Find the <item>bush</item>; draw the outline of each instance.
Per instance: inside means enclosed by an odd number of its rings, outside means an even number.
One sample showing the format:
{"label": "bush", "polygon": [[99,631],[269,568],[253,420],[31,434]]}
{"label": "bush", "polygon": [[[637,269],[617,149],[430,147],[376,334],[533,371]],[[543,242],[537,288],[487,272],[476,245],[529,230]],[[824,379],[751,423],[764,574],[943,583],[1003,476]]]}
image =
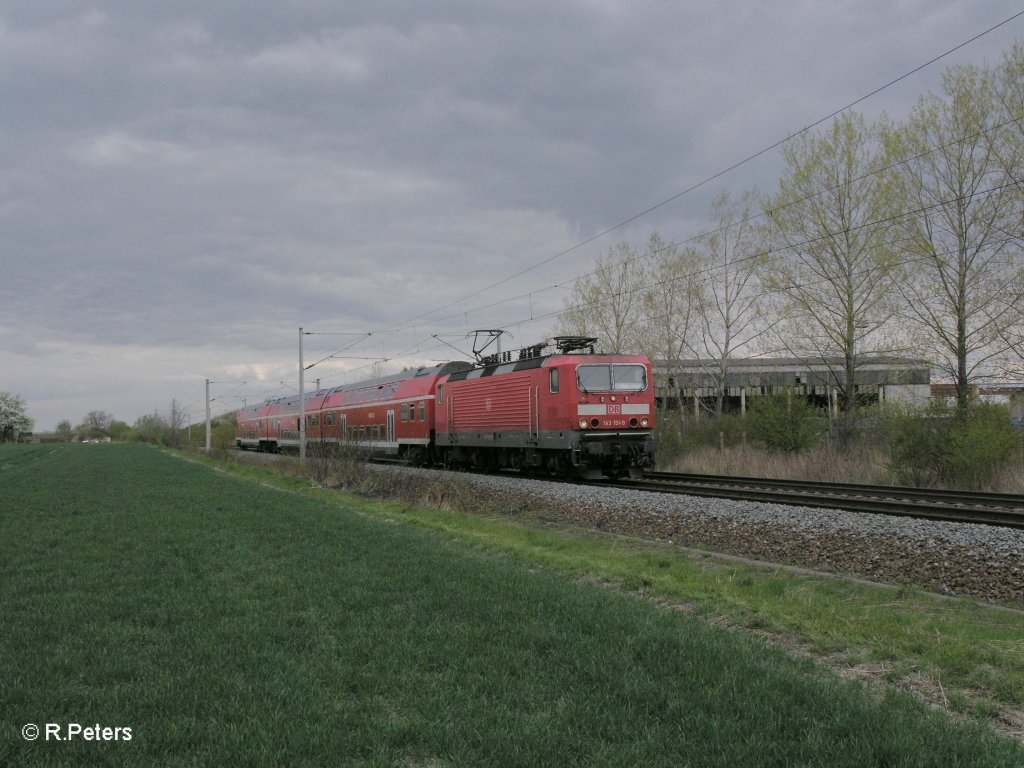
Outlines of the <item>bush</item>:
{"label": "bush", "polygon": [[316,485],[327,487],[331,486],[352,488],[362,482],[366,473],[365,465],[369,458],[369,452],[354,444],[337,444],[312,442],[307,445],[305,461],[305,472]]}
{"label": "bush", "polygon": [[828,429],[828,421],[821,411],[799,397],[782,396],[752,398],[748,407],[747,430],[751,439],[761,443],[769,450],[795,452],[807,450],[817,444]]}
{"label": "bush", "polygon": [[663,465],[681,455],[685,452],[683,436],[683,420],[678,410],[659,410],[656,414],[654,434],[656,449],[656,464]]}
{"label": "bush", "polygon": [[725,414],[717,418],[709,415],[698,420],[691,420],[686,423],[683,433],[685,443],[688,450],[700,447],[733,447],[743,443],[748,426],[746,420],[738,414]]}
{"label": "bush", "polygon": [[655,438],[657,449],[657,461],[661,464],[665,464],[683,455],[704,447],[734,447],[743,444],[747,427],[744,418],[737,414],[726,414],[718,418],[708,415],[696,419],[677,410],[672,411],[662,410],[657,413],[655,429]]}
{"label": "bush", "polygon": [[236,423],[233,413],[214,420],[211,425],[211,448],[220,459],[227,459],[235,445]]}
{"label": "bush", "polygon": [[887,469],[897,482],[918,487],[933,486],[942,479],[946,438],[949,431],[952,412],[945,406],[933,405],[923,409],[900,406],[889,406],[883,421],[888,434],[889,462]]}
{"label": "bush", "polygon": [[962,487],[982,487],[989,484],[998,470],[1004,466],[1018,452],[1020,445],[1020,437],[1011,424],[1009,409],[1004,406],[981,402],[973,405],[958,419],[954,421],[956,427],[950,437],[948,462],[950,476]]}
{"label": "bush", "polygon": [[976,489],[989,485],[998,471],[1012,459],[1021,446],[1021,438],[1012,428],[1008,407],[978,401],[960,410],[938,403],[923,409],[903,408],[891,409],[886,419],[889,441],[890,462],[888,468],[897,481],[917,486],[940,485]]}

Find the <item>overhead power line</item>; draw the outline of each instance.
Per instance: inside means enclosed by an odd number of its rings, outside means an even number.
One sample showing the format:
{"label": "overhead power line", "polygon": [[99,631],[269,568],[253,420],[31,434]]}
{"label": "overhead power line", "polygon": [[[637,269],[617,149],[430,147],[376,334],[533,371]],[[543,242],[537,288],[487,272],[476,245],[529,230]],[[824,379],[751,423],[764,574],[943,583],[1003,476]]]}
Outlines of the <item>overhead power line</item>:
{"label": "overhead power line", "polygon": [[[839,231],[831,231],[797,242],[757,251],[747,256],[733,261],[733,265],[760,259],[816,243],[843,234]],[[901,219],[934,210],[962,198],[949,198],[921,207],[862,223],[850,228],[851,232],[889,225]],[[693,278],[707,277],[719,269],[721,265],[712,265],[658,281],[646,283],[619,294],[629,295]],[[529,318],[522,318],[505,324],[501,327],[508,328],[556,318],[570,311],[599,308],[607,304],[608,299],[604,298],[593,302],[583,302],[538,316]],[[973,193],[975,197],[994,194],[1013,187],[1013,183],[1006,183]],[[406,351],[410,354],[421,353],[441,348],[439,344]],[[1009,242],[1018,242],[1022,239],[1020,235],[1010,233],[1002,242],[1004,245]],[[801,285],[809,285],[821,281],[806,281]],[[898,242],[909,241],[908,237]],[[765,291],[766,294],[778,291]]]}
{"label": "overhead power line", "polygon": [[647,208],[594,235],[535,264],[491,284],[438,307],[415,316],[398,324],[397,328],[404,328],[416,321],[449,308],[504,284],[548,264],[585,246],[671,203],[746,164],[776,149],[784,144],[893,86],[1024,15],[1023,9],[938,55],[852,101],[842,107],[734,163],[726,168]]}
{"label": "overhead power line", "polygon": [[[897,160],[885,166],[785,203],[769,211],[762,211],[715,228],[703,231],[697,234],[665,244],[662,248],[647,251],[645,255],[654,255],[670,249],[696,242],[738,226],[756,221],[781,210],[804,203],[813,199],[880,174],[886,173],[901,166],[1001,129],[1024,119],[1024,115],[1018,115],[998,124],[958,138],[945,144],[931,147],[924,151]],[[468,313],[475,313],[513,302],[523,300],[545,291],[569,288],[582,278],[591,277],[596,274],[596,270],[575,276],[570,280],[526,292],[487,304],[477,306],[434,319],[437,324]],[[627,262],[610,263],[610,267],[619,267]]]}
{"label": "overhead power line", "polygon": [[[593,242],[647,215],[724,176],[734,170],[776,149],[784,144],[893,86],[1024,15],[1022,10],[976,34],[964,41],[800,129],[736,162],[720,171],[661,201],[642,210],[588,238],[541,261],[482,288],[402,322],[385,331],[381,330],[360,334],[358,339],[317,362],[340,357],[339,353],[358,345],[374,334],[392,333],[412,327],[416,321],[444,310],[491,290],[548,264]],[[500,305],[547,290],[565,288],[567,283],[532,290],[528,293],[438,319],[443,320]],[[531,311],[531,317],[510,323],[504,327],[513,327],[556,317],[564,313],[565,309],[537,316]],[[674,247],[707,236],[724,228],[720,228],[665,246]],[[441,344],[431,344],[425,347],[418,344],[419,349],[411,349],[401,354],[412,354],[441,348]],[[345,371],[346,375],[370,366],[361,366]],[[390,359],[396,359],[399,355],[392,355]],[[737,221],[734,226],[744,222]]]}

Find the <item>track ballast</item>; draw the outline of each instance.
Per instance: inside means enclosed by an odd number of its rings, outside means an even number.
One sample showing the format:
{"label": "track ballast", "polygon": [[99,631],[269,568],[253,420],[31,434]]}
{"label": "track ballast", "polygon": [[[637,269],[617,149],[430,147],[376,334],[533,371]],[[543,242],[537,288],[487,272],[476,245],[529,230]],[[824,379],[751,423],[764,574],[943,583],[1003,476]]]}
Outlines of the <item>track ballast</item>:
{"label": "track ballast", "polygon": [[653,472],[638,480],[620,480],[604,484],[616,487],[674,494],[724,498],[902,516],[954,522],[984,524],[1024,529],[1024,495],[933,490],[906,487],[831,483],[744,477]]}

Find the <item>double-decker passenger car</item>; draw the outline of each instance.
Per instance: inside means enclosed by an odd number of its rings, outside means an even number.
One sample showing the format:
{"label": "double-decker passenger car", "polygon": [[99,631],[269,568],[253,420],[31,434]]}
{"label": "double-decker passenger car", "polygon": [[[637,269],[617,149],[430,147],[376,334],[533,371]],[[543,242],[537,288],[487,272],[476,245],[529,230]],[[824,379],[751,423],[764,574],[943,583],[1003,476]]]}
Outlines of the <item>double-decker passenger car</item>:
{"label": "double-decker passenger car", "polygon": [[[471,368],[470,363],[452,362],[432,367],[409,371],[382,378],[320,390],[306,396],[305,405],[307,446],[344,443],[357,445],[375,454],[397,456],[419,463],[427,462],[433,435],[434,394],[438,377],[451,372]],[[299,448],[300,401],[298,395],[243,409],[237,416],[236,443],[240,448],[267,451]]]}

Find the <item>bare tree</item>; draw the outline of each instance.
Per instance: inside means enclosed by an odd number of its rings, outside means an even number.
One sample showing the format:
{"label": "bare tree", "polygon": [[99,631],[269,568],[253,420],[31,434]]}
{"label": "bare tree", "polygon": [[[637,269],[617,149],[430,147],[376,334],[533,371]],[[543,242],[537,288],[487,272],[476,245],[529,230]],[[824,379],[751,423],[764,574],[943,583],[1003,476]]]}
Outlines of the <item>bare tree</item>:
{"label": "bare tree", "polygon": [[848,419],[856,413],[856,371],[859,357],[877,350],[868,345],[894,317],[893,282],[898,263],[885,225],[878,223],[891,215],[892,196],[887,174],[880,173],[888,164],[878,128],[867,125],[862,115],[850,112],[840,115],[826,132],[816,135],[806,134],[788,144],[783,151],[787,167],[776,194],[767,204],[770,224],[775,243],[783,249],[766,263],[765,282],[779,294],[783,307],[786,344],[795,355],[822,358],[831,369],[829,384],[835,387]]}
{"label": "bare tree", "polygon": [[[1014,185],[1019,196],[1024,200],[1024,44],[1017,41],[1007,53],[995,73],[995,87],[999,124],[987,135],[993,146],[993,151],[1010,184]],[[1006,359],[999,367],[1001,375],[1019,380],[1024,373],[1024,324],[1018,320],[1003,323],[998,334],[1008,350]],[[1024,213],[1019,229],[1024,230]],[[1012,293],[1005,296],[1009,301],[1014,298]],[[1024,211],[1024,203],[1017,203]]]}
{"label": "bare tree", "polygon": [[78,432],[86,437],[95,439],[107,436],[110,425],[113,420],[113,416],[109,413],[101,410],[95,410],[88,413],[76,430]]}
{"label": "bare tree", "polygon": [[559,332],[566,335],[599,336],[603,351],[617,353],[635,350],[639,342],[639,324],[643,301],[643,289],[646,279],[646,270],[640,254],[627,242],[620,242],[598,259],[594,272],[577,278],[572,294],[566,301]]}
{"label": "bare tree", "polygon": [[69,420],[63,419],[56,426],[56,433],[59,439],[63,442],[69,442],[73,437],[74,429]]}
{"label": "bare tree", "polygon": [[1018,190],[1024,192],[1024,44],[1016,42],[1006,54],[996,73],[994,82],[997,104],[998,126],[987,135],[993,143],[993,150],[1003,170]]}
{"label": "bare tree", "polygon": [[697,322],[696,357],[710,361],[709,372],[716,388],[715,415],[721,417],[729,372],[737,352],[748,346],[766,332],[769,326],[760,312],[762,293],[760,270],[760,255],[764,252],[763,241],[765,232],[753,222],[753,212],[758,205],[758,193],[751,188],[734,200],[728,192],[721,193],[712,203],[712,215],[717,228],[703,243],[700,253],[703,274],[696,291]]}
{"label": "bare tree", "polygon": [[928,94],[921,98],[906,123],[889,131],[888,140],[893,150],[910,159],[900,165],[894,178],[911,214],[898,220],[905,240],[905,270],[899,283],[906,313],[924,347],[934,350],[934,361],[956,384],[958,406],[967,405],[971,382],[986,374],[993,364],[1011,348],[1005,330],[1019,325],[1024,307],[1024,279],[1020,254],[1021,193],[1008,174],[991,136],[1003,118],[993,72],[973,67],[953,67],[944,73],[942,95]]}
{"label": "bare tree", "polygon": [[159,414],[155,412],[152,414],[143,416],[138,418],[132,427],[135,434],[135,439],[143,442],[156,443],[163,442],[168,428],[167,421]]}
{"label": "bare tree", "polygon": [[167,444],[171,447],[178,448],[181,442],[181,432],[187,426],[186,413],[181,408],[175,399],[172,399],[170,414],[168,422],[167,438]]}
{"label": "bare tree", "polygon": [[697,285],[700,278],[698,255],[694,248],[665,243],[658,233],[654,232],[650,237],[644,255],[647,283],[642,290],[642,305],[640,309],[639,349],[651,359],[663,361],[671,379],[678,380],[678,371],[673,369],[687,354],[692,344],[695,325],[697,300]]}

